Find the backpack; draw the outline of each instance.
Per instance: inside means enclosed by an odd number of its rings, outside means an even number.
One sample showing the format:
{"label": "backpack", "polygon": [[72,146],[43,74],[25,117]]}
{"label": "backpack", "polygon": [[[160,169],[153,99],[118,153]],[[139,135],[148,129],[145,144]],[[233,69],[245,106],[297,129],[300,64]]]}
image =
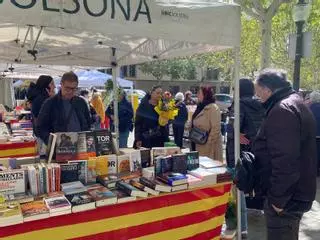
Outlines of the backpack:
{"label": "backpack", "polygon": [[246,194],[252,195],[254,190],[254,179],[255,181],[254,174],[254,162],[255,158],[253,154],[250,152],[242,151],[240,154],[240,158],[238,162],[236,163],[235,172],[234,182],[239,190],[244,192]]}

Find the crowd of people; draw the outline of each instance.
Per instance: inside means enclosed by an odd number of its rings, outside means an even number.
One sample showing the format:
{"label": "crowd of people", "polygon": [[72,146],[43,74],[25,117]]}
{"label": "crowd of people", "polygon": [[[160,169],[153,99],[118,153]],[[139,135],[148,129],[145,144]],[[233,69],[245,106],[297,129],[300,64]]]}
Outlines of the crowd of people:
{"label": "crowd of people", "polygon": [[[320,136],[320,92],[312,92],[307,101],[293,90],[284,72],[279,70],[267,69],[260,73],[255,82],[248,78],[240,79],[240,151],[249,151],[255,155],[255,197],[246,198],[242,193],[242,211],[241,216],[243,237],[247,237],[247,208],[253,208],[264,209],[268,233],[268,239],[298,239],[299,224],[303,214],[310,209],[315,196],[316,188],[317,162],[317,153],[316,136]],[[203,139],[191,139],[190,149],[198,151],[201,156],[206,156],[216,160],[223,161],[223,143],[221,135],[221,111],[215,102],[213,86],[201,85],[197,95],[197,103],[192,97],[191,92],[178,93],[174,96],[175,106],[178,110],[178,114],[173,121],[169,120],[163,125],[159,125],[159,115],[155,108],[164,95],[162,86],[154,86],[141,101],[135,114],[132,105],[127,99],[125,91],[119,89],[118,109],[119,129],[119,148],[127,147],[129,132],[134,131],[134,148],[142,148],[163,147],[169,140],[169,125],[172,125],[174,140],[178,147],[186,147],[183,140],[185,130],[196,131]],[[78,132],[93,129],[109,127],[114,132],[114,113],[113,102],[105,108],[100,94],[96,91],[82,90],[77,97],[78,83],[78,78],[72,71],[63,75],[61,81],[61,90],[55,95],[53,79],[49,76],[40,76],[37,82],[30,85],[27,95],[32,105],[33,122],[36,136],[47,145],[50,132]],[[228,167],[234,168],[236,161],[234,157],[234,134],[233,125],[234,113],[233,103],[229,109],[226,151],[226,160]],[[197,105],[188,125],[188,112],[187,105]],[[105,118],[110,119],[110,125],[106,127]]]}

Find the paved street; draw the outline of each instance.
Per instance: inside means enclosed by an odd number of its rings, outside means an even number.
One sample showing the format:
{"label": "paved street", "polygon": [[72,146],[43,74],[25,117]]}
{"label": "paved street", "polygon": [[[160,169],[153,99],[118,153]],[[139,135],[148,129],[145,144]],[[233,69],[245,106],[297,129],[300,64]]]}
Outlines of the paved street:
{"label": "paved street", "polygon": [[[299,240],[320,240],[320,179],[318,176],[317,187],[317,196],[312,208],[309,212],[304,215],[300,227],[300,231]],[[264,219],[263,215],[255,213],[249,213],[248,217],[249,227],[249,240],[265,240],[266,238],[265,230]]]}

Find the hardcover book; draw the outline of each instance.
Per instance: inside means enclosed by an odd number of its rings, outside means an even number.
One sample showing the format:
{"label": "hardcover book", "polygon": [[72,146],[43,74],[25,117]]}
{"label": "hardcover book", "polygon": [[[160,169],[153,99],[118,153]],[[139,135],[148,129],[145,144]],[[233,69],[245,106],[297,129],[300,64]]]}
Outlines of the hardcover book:
{"label": "hardcover book", "polygon": [[6,170],[4,171],[0,171],[0,194],[6,195],[20,193],[25,193],[26,189],[26,175],[24,170]]}
{"label": "hardcover book", "polygon": [[51,215],[49,215],[49,210],[42,199],[41,200],[37,200],[35,201],[22,204],[21,203],[21,208],[24,220],[24,222],[29,221],[37,220],[47,218]]}
{"label": "hardcover book", "polygon": [[172,156],[172,172],[186,174],[187,172],[187,156],[184,154],[177,154]]}
{"label": "hardcover book", "polygon": [[74,163],[78,164],[78,170],[79,182],[80,180],[83,184],[87,184],[88,180],[87,181],[88,175],[87,177],[88,173],[88,167],[87,160],[75,160],[73,161],[68,161],[68,163]]}
{"label": "hardcover book", "polygon": [[140,150],[141,160],[141,166],[142,168],[146,168],[151,166],[151,153],[150,149],[145,148],[141,148]]}
{"label": "hardcover book", "polygon": [[199,152],[195,151],[191,151],[193,152],[186,153],[187,157],[187,167],[188,171],[189,171],[199,168]]}
{"label": "hardcover book", "polygon": [[74,132],[62,132],[58,133],[55,134],[57,134],[56,151],[56,161],[59,162],[65,162],[69,160],[76,159],[77,159],[77,155],[78,137],[78,133]]}
{"label": "hardcover book", "polygon": [[186,175],[179,173],[165,173],[156,177],[158,178],[157,179],[171,186],[181,185],[183,184],[187,184],[187,179]]}
{"label": "hardcover book", "polygon": [[44,200],[48,209],[49,209],[50,215],[51,216],[63,215],[59,213],[61,213],[66,214],[71,213],[71,205],[67,198],[63,195],[56,195],[58,196],[54,196],[46,198]]}
{"label": "hardcover book", "polygon": [[94,131],[95,140],[96,156],[107,155],[113,154],[114,153],[114,149],[112,137],[111,132],[108,130],[104,129],[102,130],[98,130]]}
{"label": "hardcover book", "polygon": [[117,156],[115,155],[107,155],[108,165],[108,174],[117,174],[117,167],[118,169],[117,162]]}
{"label": "hardcover book", "polygon": [[68,163],[66,164],[62,164],[60,165],[61,171],[61,183],[64,183],[77,181],[81,180],[79,178],[79,164],[77,163]]}
{"label": "hardcover book", "polygon": [[20,205],[18,202],[12,201],[10,202],[0,203],[0,227],[2,227],[16,224],[23,223],[23,218]]}
{"label": "hardcover book", "polygon": [[122,174],[130,172],[130,157],[127,155],[121,155],[120,157],[119,155],[117,159],[118,163],[118,174]]}
{"label": "hardcover book", "polygon": [[111,191],[105,187],[104,187],[100,185],[100,187],[94,187],[88,188],[88,193],[93,197],[96,202],[96,206],[99,207],[113,204],[117,203],[117,196]]}
{"label": "hardcover book", "polygon": [[128,195],[138,197],[144,197],[142,198],[148,197],[148,193],[143,191],[141,191],[130,184],[123,181],[120,181],[116,183],[116,187],[127,193]]}
{"label": "hardcover book", "polygon": [[92,196],[87,192],[89,191],[74,190],[76,191],[69,190],[71,191],[67,191],[65,196],[68,199],[72,206],[72,212],[79,212],[88,210],[95,209],[95,201]]}

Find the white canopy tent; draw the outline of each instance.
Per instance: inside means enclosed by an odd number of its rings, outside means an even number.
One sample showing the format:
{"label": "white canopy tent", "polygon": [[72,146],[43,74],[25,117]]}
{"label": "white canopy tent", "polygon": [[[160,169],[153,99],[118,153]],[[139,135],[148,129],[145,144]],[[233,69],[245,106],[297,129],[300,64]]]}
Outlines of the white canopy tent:
{"label": "white canopy tent", "polygon": [[[32,0],[26,1],[18,0],[2,1],[0,5],[0,61],[9,62],[17,62],[27,64],[39,64],[101,66],[112,66],[114,86],[116,88],[116,79],[119,66],[140,63],[157,59],[164,59],[187,56],[230,48],[236,48],[236,58],[235,79],[239,78],[239,54],[241,23],[239,6],[218,1],[192,0],[85,0],[46,0],[40,1]],[[235,123],[235,140],[239,141],[239,121]],[[235,81],[235,99],[239,99],[239,88],[238,81]],[[239,117],[239,102],[235,100],[235,115]],[[239,142],[235,143],[236,160],[239,156]],[[118,122],[115,118],[116,133],[118,133]],[[115,102],[115,116],[117,116],[118,106]],[[238,225],[239,234],[242,231]]]}

